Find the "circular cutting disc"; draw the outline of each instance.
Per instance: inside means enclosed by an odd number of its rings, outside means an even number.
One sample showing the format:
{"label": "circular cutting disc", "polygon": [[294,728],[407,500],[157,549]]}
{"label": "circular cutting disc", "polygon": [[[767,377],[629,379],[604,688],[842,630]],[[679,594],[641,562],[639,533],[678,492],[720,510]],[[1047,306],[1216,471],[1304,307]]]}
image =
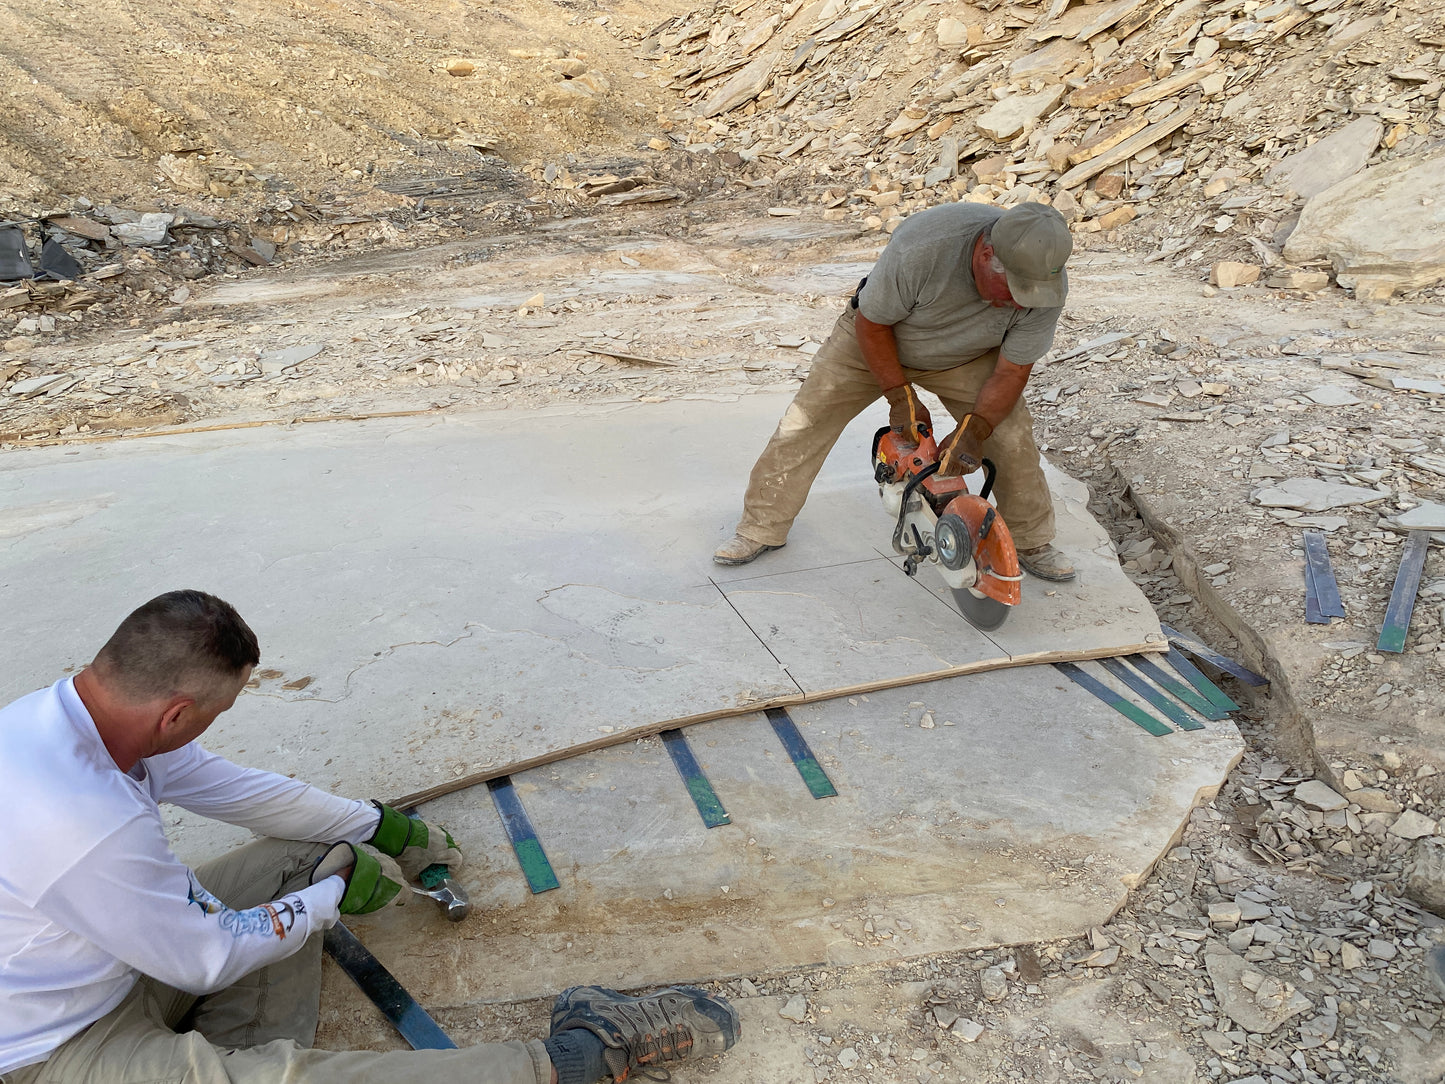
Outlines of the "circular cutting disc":
{"label": "circular cutting disc", "polygon": [[982,594],[971,588],[953,588],[952,592],[957,605],[963,616],[974,626],[983,631],[994,631],[1003,625],[1013,607]]}

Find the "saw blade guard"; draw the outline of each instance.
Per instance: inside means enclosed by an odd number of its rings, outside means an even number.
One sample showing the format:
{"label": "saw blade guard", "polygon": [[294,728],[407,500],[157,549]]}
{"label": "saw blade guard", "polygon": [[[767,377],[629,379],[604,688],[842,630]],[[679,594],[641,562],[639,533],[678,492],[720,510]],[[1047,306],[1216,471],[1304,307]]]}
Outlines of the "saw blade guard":
{"label": "saw blade guard", "polygon": [[944,514],[957,516],[965,526],[977,569],[977,579],[971,589],[1012,607],[1021,601],[1021,572],[1014,543],[1006,525],[993,506],[984,498],[975,494],[965,494],[954,498],[947,506]]}

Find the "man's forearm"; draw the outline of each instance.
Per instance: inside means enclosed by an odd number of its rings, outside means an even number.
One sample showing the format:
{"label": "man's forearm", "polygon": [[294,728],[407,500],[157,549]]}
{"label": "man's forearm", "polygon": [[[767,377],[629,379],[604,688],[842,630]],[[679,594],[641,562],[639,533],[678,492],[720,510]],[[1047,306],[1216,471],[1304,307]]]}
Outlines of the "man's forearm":
{"label": "man's forearm", "polygon": [[855,334],[865,362],[877,381],[881,390],[887,391],[907,382],[898,358],[897,344],[892,325],[875,324],[859,313],[855,317]]}
{"label": "man's forearm", "polygon": [[1000,357],[994,372],[983,385],[976,398],[973,412],[994,427],[998,426],[1011,412],[1022,394],[1031,370],[1031,366],[1017,366]]}

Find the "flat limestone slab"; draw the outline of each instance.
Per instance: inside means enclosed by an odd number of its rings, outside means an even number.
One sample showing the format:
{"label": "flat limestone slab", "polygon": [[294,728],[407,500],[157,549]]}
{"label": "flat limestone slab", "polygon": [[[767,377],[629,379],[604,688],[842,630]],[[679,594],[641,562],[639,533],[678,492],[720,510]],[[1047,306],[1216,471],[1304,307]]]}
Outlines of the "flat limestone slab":
{"label": "flat limestone slab", "polygon": [[[750,566],[723,570],[709,560],[714,547],[731,533],[747,472],[785,405],[783,396],[757,396],[736,404],[687,401],[215,432],[12,453],[0,458],[0,550],[7,573],[0,600],[14,634],[0,693],[7,702],[85,663],[123,614],[148,597],[179,586],[200,586],[232,601],[257,631],[264,650],[256,686],[206,735],[206,746],[242,762],[290,773],[344,793],[392,798],[454,785],[675,723],[739,713],[754,706],[953,669],[1007,665],[1055,637],[1070,650],[1101,654],[1140,650],[1158,631],[1147,606],[1124,623],[1077,608],[1075,624],[1060,629],[1059,607],[1040,595],[1014,616],[1036,638],[986,638],[898,571],[876,546],[890,531],[869,475],[867,447],[883,407],[858,419],[831,458],[787,547]],[[1060,523],[1104,537],[1076,500],[1064,496]],[[1115,567],[1110,587],[1129,606],[1144,600]]]}
{"label": "flat limestone slab", "polygon": [[[970,625],[951,604],[941,604],[895,564],[881,556],[875,561],[759,577],[723,586],[728,599],[772,653],[785,662],[790,675],[808,694],[854,688],[909,674],[931,674],[966,668],[996,666],[1008,657],[991,637]],[[878,512],[884,534],[888,525],[879,507]]]}
{"label": "flat limestone slab", "polygon": [[[1163,853],[1196,801],[1215,792],[1243,748],[1229,720],[1155,739],[1048,666],[1030,666],[956,678],[794,708],[789,712],[837,789],[838,796],[814,800],[765,719],[759,714],[699,724],[683,732],[732,822],[707,830],[661,743],[656,738],[587,754],[513,776],[515,785],[561,884],[559,890],[530,894],[484,787],[454,793],[423,807],[460,839],[470,862],[462,877],[477,907],[471,919],[452,927],[429,904],[353,923],[355,930],[426,1005],[443,1007],[545,996],[571,983],[601,983],[622,988],[784,971],[799,967],[878,963],[930,953],[1075,935],[1106,920]],[[322,1001],[344,1019],[358,997],[343,978],[332,976]]]}
{"label": "flat limestone slab", "polygon": [[[208,589],[234,603],[259,635],[264,653],[259,683],[205,737],[208,747],[246,763],[289,772],[350,794],[393,796],[666,719],[798,694],[797,687],[708,580],[711,553],[728,522],[744,463],[766,437],[772,405],[725,419],[717,403],[677,403],[665,407],[374,423],[212,433],[12,454],[0,459],[0,502],[10,537],[0,539],[7,575],[0,599],[14,635],[0,695],[7,700],[58,678],[64,665],[82,666],[127,611],[156,593],[184,585]],[[659,449],[669,468],[657,476]]]}

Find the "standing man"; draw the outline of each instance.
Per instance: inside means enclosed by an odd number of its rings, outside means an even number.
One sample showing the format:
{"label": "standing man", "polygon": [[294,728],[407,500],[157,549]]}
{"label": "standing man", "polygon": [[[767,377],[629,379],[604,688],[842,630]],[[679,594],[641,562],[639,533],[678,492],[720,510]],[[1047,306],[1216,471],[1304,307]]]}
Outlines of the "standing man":
{"label": "standing man", "polygon": [[1051,207],[1029,202],[1006,211],[988,205],[962,202],[929,209],[905,219],[843,313],[752,472],[735,537],[717,550],[713,560],[722,565],[741,565],[782,546],[821,466],[846,425],[881,394],[888,401],[890,425],[917,438],[918,426],[933,424],[913,385],[936,393],[959,424],[940,443],[940,475],[968,474],[988,455],[997,465],[996,499],[1026,572],[1048,580],[1067,581],[1076,575],[1070,561],[1052,545],[1055,530],[1053,507],[1022,393],[1033,364],[1048,352],[1067,293],[1066,263],[1073,246],[1064,217]]}
{"label": "standing man", "polygon": [[[178,591],[156,597],[128,616],[85,671],[0,709],[0,788],[14,821],[0,845],[0,1080],[5,1084],[228,1084],[405,1084],[582,1084],[625,1079],[635,1070],[729,1049],[739,1036],[739,1018],[725,1001],[683,986],[636,999],[594,986],[565,990],[554,1005],[549,1038],[446,1051],[334,1052],[312,1050],[319,1009],[321,936],[342,914],[365,913],[408,901],[407,879],[436,862],[460,869],[462,854],[445,830],[376,803],[344,799],[278,774],[238,767],[194,743],[233,704],[260,658],[256,636],[229,604],[199,591]],[[162,802],[241,826],[266,836],[192,871],[170,851],[159,808]]]}

